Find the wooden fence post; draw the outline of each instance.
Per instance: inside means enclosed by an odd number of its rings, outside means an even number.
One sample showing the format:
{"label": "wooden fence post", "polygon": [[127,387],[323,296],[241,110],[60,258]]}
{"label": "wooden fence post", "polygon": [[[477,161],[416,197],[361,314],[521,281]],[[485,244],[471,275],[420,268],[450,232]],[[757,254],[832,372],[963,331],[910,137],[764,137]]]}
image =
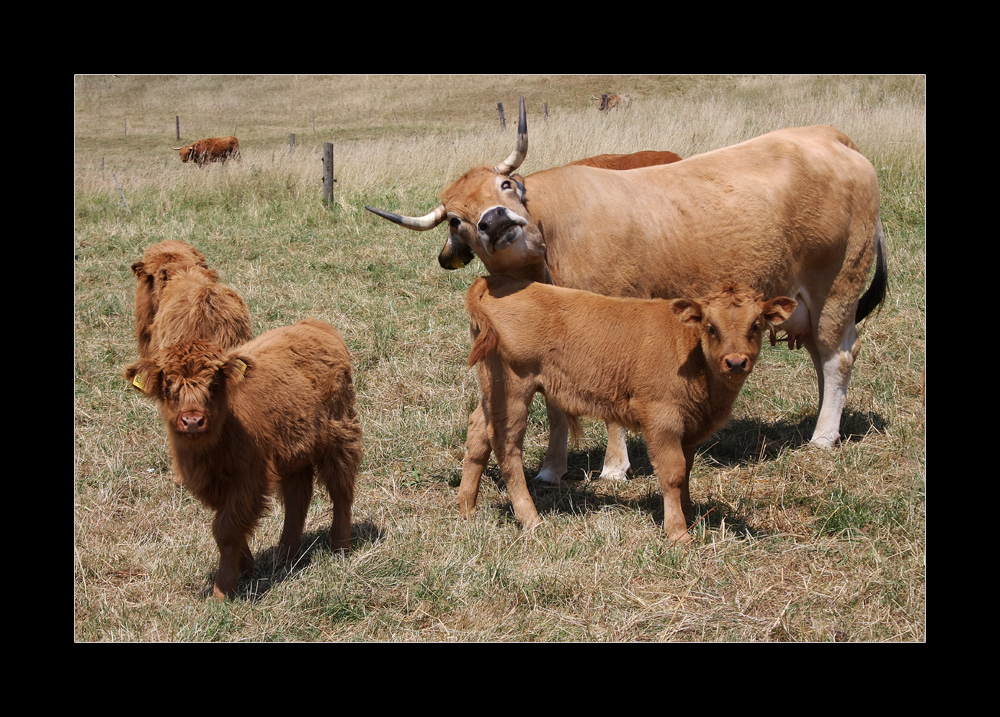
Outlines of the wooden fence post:
{"label": "wooden fence post", "polygon": [[543,121],[547,122],[548,118],[548,107],[547,102],[543,102]]}
{"label": "wooden fence post", "polygon": [[506,126],[505,125],[505,117],[502,103],[498,103],[498,109],[502,131],[505,131]]}
{"label": "wooden fence post", "polygon": [[293,133],[291,134],[290,135],[290,157],[293,152],[294,152],[295,138],[295,134]]}
{"label": "wooden fence post", "polygon": [[330,141],[323,144],[323,155],[322,159],[323,165],[323,193],[324,199],[327,203],[332,205],[334,196],[333,190],[334,176],[333,145]]}
{"label": "wooden fence post", "polygon": [[180,134],[179,123],[179,115],[175,115],[176,138],[179,142],[181,138]]}

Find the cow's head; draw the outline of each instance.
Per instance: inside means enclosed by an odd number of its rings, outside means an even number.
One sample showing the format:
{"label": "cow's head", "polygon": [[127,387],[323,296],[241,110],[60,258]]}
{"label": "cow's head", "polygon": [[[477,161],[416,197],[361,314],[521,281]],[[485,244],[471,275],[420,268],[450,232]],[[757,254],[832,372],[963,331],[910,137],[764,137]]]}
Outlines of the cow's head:
{"label": "cow's head", "polygon": [[245,375],[252,363],[252,358],[225,351],[212,341],[197,340],[165,348],[153,358],[143,358],[126,367],[124,375],[137,390],[156,401],[167,426],[175,440],[205,440],[218,435],[228,413],[228,393]]}
{"label": "cow's head", "polygon": [[177,147],[173,147],[172,149],[180,152],[180,157],[182,162],[186,163],[191,159],[194,145],[186,145],[188,146]]}
{"label": "cow's head", "polygon": [[710,370],[719,376],[740,386],[754,366],[761,349],[764,332],[790,318],[797,304],[796,300],[786,297],[778,297],[765,302],[762,294],[745,287],[731,286],[700,299],[676,299],[671,302],[671,308],[681,323],[699,330],[701,334],[701,346]]}
{"label": "cow's head", "polygon": [[515,148],[508,158],[493,168],[482,167],[471,170],[443,191],[440,204],[431,212],[421,217],[404,216],[366,206],[369,211],[410,229],[424,231],[448,220],[448,239],[439,256],[439,263],[446,269],[462,268],[477,255],[490,273],[504,273],[528,279],[545,280],[547,273],[545,266],[545,245],[540,229],[527,210],[523,180],[513,172],[523,163],[528,147],[525,104],[522,96],[520,102],[518,135]]}

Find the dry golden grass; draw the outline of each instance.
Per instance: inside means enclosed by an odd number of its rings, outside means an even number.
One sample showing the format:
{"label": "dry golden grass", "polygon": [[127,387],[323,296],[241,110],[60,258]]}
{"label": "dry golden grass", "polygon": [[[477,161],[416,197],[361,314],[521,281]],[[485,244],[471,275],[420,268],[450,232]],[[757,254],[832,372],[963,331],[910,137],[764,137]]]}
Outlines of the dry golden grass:
{"label": "dry golden grass", "polygon": [[[410,76],[124,77],[77,77],[75,191],[75,639],[81,641],[920,641],[925,639],[925,473],[922,392],[925,292],[923,77],[898,77]],[[485,482],[476,517],[460,523],[454,503],[468,415],[479,396],[473,372],[466,367],[468,328],[461,301],[480,264],[449,273],[436,266],[444,232],[408,233],[364,211],[366,204],[413,213],[430,210],[444,186],[474,164],[493,163],[510,152],[518,96],[528,101],[530,147],[525,173],[602,152],[668,149],[687,156],[790,125],[832,123],[847,132],[876,166],[883,189],[882,213],[890,244],[891,295],[880,315],[862,324],[862,348],[843,425],[849,440],[832,452],[803,448],[816,416],[815,378],[807,356],[779,347],[766,350],[726,429],[700,449],[691,488],[701,518],[692,548],[670,547],[658,532],[663,506],[640,436],[629,443],[637,476],[624,484],[597,481],[606,436],[593,422],[571,456],[571,480],[535,494],[545,524],[530,535],[516,527],[496,469]],[[248,303],[257,333],[313,314],[337,324],[352,350],[365,450],[354,513],[354,550],[346,559],[325,549],[330,506],[317,492],[306,528],[307,549],[291,572],[276,568],[273,558],[283,515],[278,505],[251,541],[258,565],[235,602],[204,600],[218,562],[208,512],[172,481],[166,439],[155,408],[129,389],[119,372],[135,355],[132,319],[134,280],[128,268],[147,245],[169,237],[194,243]],[[198,169],[181,163],[173,151],[177,114],[185,141],[235,132],[241,141],[244,162]],[[547,439],[541,402],[536,404],[525,449],[528,474],[537,470]],[[337,181],[334,207],[321,202],[321,145],[333,141]],[[599,115],[590,96],[625,91],[634,97],[630,110]],[[497,101],[506,108],[508,132],[499,131]]]}

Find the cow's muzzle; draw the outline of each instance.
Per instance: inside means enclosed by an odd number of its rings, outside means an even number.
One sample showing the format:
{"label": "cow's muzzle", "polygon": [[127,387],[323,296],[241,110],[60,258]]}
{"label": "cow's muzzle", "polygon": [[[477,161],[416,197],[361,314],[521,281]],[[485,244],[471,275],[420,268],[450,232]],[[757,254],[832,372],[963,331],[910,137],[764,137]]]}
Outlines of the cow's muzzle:
{"label": "cow's muzzle", "polygon": [[191,438],[201,437],[206,431],[208,426],[208,418],[202,411],[184,411],[177,415],[175,426],[178,433]]}
{"label": "cow's muzzle", "polygon": [[521,227],[527,225],[527,220],[503,206],[496,206],[483,213],[477,225],[480,240],[487,254],[491,255],[506,248],[517,241],[522,235]]}

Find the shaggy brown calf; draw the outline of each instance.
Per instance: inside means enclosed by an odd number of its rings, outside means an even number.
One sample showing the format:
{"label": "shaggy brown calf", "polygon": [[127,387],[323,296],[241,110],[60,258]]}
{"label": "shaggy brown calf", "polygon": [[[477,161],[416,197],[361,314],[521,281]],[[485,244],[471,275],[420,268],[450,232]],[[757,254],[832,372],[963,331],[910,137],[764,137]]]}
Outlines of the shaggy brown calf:
{"label": "shaggy brown calf", "polygon": [[226,348],[234,347],[253,338],[249,313],[243,300],[235,290],[217,281],[217,271],[208,268],[204,255],[195,248],[181,241],[168,240],[147,248],[141,260],[133,263],[131,268],[137,279],[135,314],[139,357],[147,358],[160,348],[182,341],[200,338],[213,340]]}
{"label": "shaggy brown calf", "polygon": [[351,515],[355,480],[361,457],[361,429],[356,414],[349,352],[338,332],[326,322],[310,319],[286,327],[275,329],[236,349],[225,350],[213,342],[197,340],[168,347],[152,359],[141,359],[126,368],[125,376],[134,386],[158,403],[167,431],[175,463],[183,471],[186,488],[216,513],[212,530],[221,555],[213,591],[215,598],[233,597],[240,572],[252,568],[253,558],[247,541],[266,508],[268,495],[277,488],[286,506],[278,556],[289,561],[298,553],[312,492],[314,471],[332,499],[334,516],[330,534],[331,550],[350,550]]}
{"label": "shaggy brown calf", "polygon": [[765,302],[759,293],[743,288],[729,287],[700,299],[651,300],[607,297],[582,291],[494,275],[476,280],[467,293],[473,343],[468,365],[476,365],[483,404],[470,418],[465,459],[458,500],[462,517],[475,507],[481,476],[492,451],[496,455],[517,520],[528,529],[541,522],[524,480],[522,451],[529,404],[538,391],[573,418],[570,426],[578,433],[578,415],[619,423],[644,433],[664,500],[664,532],[673,541],[690,542],[687,531],[691,510],[689,478],[696,446],[717,431],[730,417],[733,404],[759,353],[764,332],[788,318],[797,306],[795,300],[782,296]]}
{"label": "shaggy brown calf", "polygon": [[238,139],[232,136],[201,139],[190,145],[171,148],[180,152],[180,157],[183,163],[193,160],[200,168],[207,162],[225,162],[229,157],[240,162],[241,158]]}
{"label": "shaggy brown calf", "polygon": [[184,242],[176,240],[165,240],[146,248],[142,258],[131,265],[131,269],[137,280],[137,286],[135,304],[135,329],[140,357],[148,357],[151,337],[151,328],[159,305],[161,291],[169,275],[160,271],[171,264],[179,267],[196,266],[209,270],[206,258],[198,249]]}

